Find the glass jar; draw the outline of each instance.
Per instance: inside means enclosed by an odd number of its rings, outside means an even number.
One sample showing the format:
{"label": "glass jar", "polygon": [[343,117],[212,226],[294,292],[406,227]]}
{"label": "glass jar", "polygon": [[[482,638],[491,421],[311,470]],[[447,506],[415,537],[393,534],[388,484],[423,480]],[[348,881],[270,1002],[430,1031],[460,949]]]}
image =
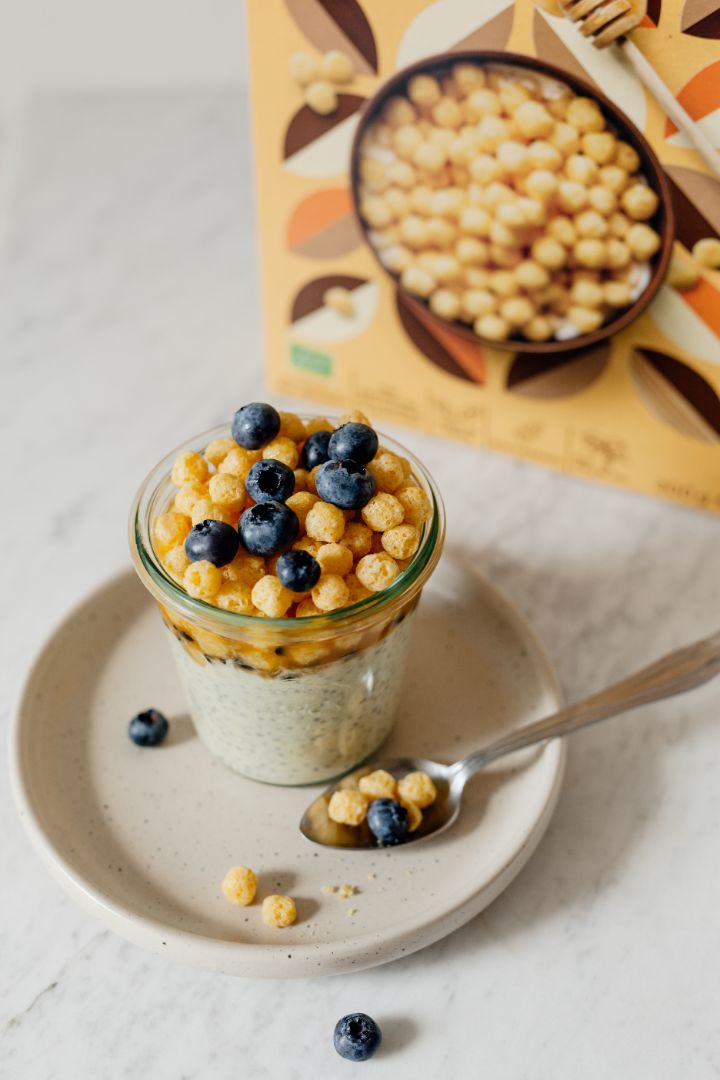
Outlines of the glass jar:
{"label": "glass jar", "polygon": [[228,766],[247,777],[272,784],[298,785],[322,782],[346,772],[370,757],[387,737],[392,727],[400,696],[414,612],[423,586],[439,560],[444,538],[444,508],[430,475],[416,458],[392,440],[381,435],[381,445],[409,459],[413,481],[426,492],[433,514],[423,527],[418,550],[389,588],[333,613],[299,618],[268,618],[229,612],[189,596],[165,570],[150,541],[155,517],[170,508],[175,492],[170,476],[175,455],[182,450],[203,450],[211,440],[230,434],[225,426],[201,434],[174,450],[155,467],[143,483],[131,508],[129,539],[136,572],[158,604],[196,730],[208,749]]}

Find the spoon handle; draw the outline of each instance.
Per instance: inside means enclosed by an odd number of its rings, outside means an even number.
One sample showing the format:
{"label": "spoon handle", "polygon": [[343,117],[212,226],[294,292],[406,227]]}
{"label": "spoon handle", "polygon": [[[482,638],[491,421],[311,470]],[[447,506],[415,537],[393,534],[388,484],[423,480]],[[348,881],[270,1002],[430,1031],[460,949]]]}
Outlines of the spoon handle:
{"label": "spoon handle", "polygon": [[492,761],[509,753],[554,737],[563,736],[597,722],[653,701],[660,700],[699,686],[720,674],[720,632],[672,652],[613,685],[540,720],[511,732],[464,759],[451,768],[453,772],[465,780]]}

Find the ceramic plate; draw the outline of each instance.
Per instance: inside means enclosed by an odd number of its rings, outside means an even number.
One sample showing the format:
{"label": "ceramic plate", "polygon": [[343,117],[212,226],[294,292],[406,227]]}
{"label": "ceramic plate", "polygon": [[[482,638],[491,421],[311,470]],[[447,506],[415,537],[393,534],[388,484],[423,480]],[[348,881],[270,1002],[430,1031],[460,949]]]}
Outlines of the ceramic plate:
{"label": "ceramic plate", "polygon": [[[196,965],[230,974],[277,977],[329,974],[370,967],[418,950],[463,925],[499,895],[529,858],[547,826],[559,792],[565,749],[559,741],[506,759],[470,782],[458,824],[436,841],[378,852],[339,852],[310,845],[296,828],[303,810],[321,787],[277,788],[244,780],[211,757],[193,734],[155,607],[134,576],[126,572],[89,596],[52,635],[29,673],[14,720],[10,766],[17,805],[32,840],[53,875],[86,910],[132,942]],[[418,612],[402,710],[395,731],[383,752],[392,758],[409,752],[450,762],[500,732],[529,722],[559,705],[557,685],[547,660],[525,621],[495,590],[447,555],[426,589]],[[229,865],[251,865],[260,874],[259,895],[283,891],[297,898],[298,922],[280,931],[263,926],[258,902],[246,909],[227,904],[218,887]],[[171,717],[171,732],[163,747],[142,750],[127,740],[127,719],[152,704]],[[345,901],[323,891],[323,885],[356,885],[358,893]]]}

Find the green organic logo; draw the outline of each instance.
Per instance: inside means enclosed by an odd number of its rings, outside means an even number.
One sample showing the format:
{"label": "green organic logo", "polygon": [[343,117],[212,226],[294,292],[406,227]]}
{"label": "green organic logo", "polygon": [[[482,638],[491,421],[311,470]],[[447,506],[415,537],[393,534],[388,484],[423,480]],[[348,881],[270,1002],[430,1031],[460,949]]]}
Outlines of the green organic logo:
{"label": "green organic logo", "polygon": [[333,361],[332,356],[299,344],[292,343],[290,347],[290,361],[291,365],[301,370],[327,378],[332,375]]}

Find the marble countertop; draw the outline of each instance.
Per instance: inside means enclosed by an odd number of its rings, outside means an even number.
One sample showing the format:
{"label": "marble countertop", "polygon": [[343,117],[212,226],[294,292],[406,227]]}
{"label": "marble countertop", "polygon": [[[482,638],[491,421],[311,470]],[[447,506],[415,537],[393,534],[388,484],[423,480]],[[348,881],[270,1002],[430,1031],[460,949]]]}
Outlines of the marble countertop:
{"label": "marble countertop", "polygon": [[[437,1076],[526,1080],[669,1080],[720,1077],[720,950],[718,828],[720,817],[720,686],[713,685],[572,737],[565,785],[550,829],[527,868],[485,913],[439,944],[390,966],[346,977],[288,982],[232,979],[185,968],[128,945],[78,910],[48,877],[22,834],[5,785],[0,785],[0,826],[4,840],[0,916],[0,1075],[17,1080],[301,1078],[355,1075],[329,1046],[333,1023],[344,1011],[367,1010],[385,1027],[385,1050],[366,1070],[379,1080]],[[55,95],[37,99],[25,117],[6,222],[2,279],[0,432],[3,442],[2,666],[0,700],[4,728],[23,671],[47,631],[82,595],[124,564],[126,506],[147,466],[188,433],[224,420],[240,402],[263,393],[244,104],[239,92]],[[568,697],[580,696],[671,648],[716,629],[720,607],[720,548],[717,518],[559,476],[506,458],[407,433],[401,436],[430,466],[447,498],[450,538],[461,539],[482,570],[523,608],[545,643]]]}

